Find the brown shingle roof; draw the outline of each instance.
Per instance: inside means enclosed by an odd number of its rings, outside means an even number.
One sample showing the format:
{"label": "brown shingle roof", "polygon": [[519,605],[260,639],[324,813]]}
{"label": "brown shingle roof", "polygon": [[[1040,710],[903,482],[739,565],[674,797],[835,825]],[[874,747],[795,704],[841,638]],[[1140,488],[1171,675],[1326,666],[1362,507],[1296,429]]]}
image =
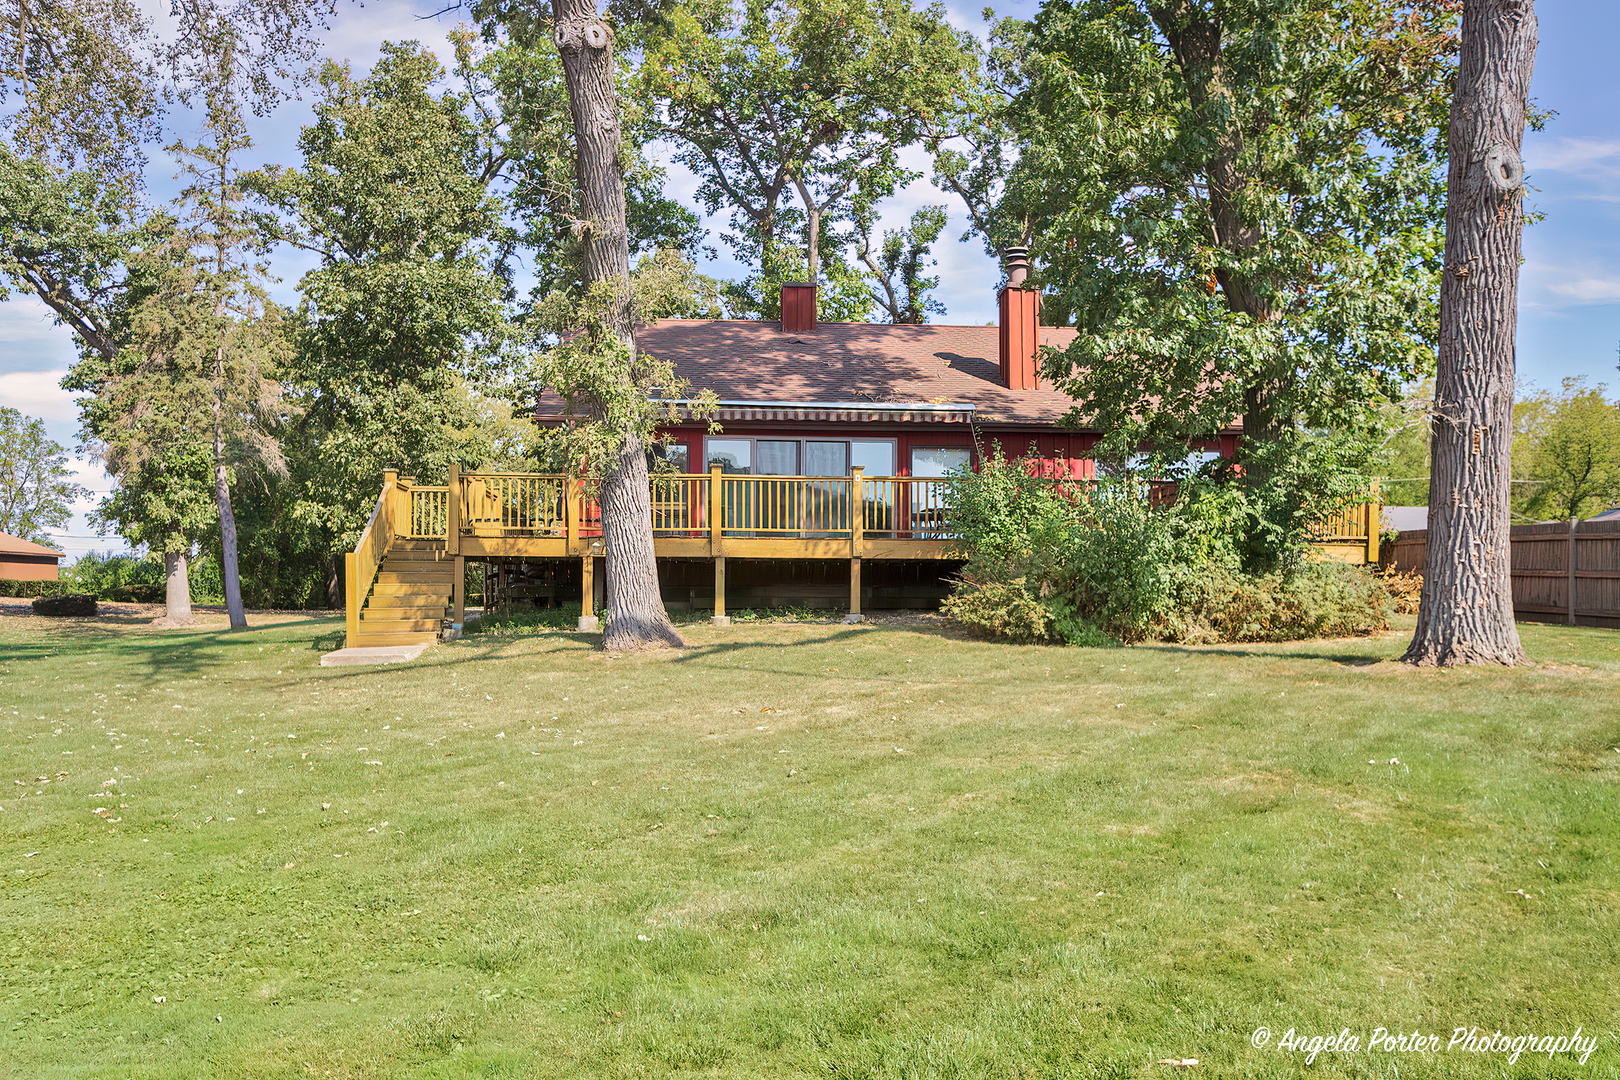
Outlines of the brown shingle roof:
{"label": "brown shingle roof", "polygon": [[[724,401],[973,404],[978,423],[1051,424],[1070,411],[1075,402],[1065,394],[1052,390],[1012,390],[1001,384],[998,358],[999,340],[996,326],[894,325],[825,322],[809,333],[785,333],[777,322],[668,319],[637,328],[638,348],[674,366],[677,375],[690,383],[693,392],[709,390]],[[1042,343],[1062,348],[1076,337],[1074,328],[1042,328]],[[560,403],[552,396],[541,411],[555,413]]]}
{"label": "brown shingle roof", "polygon": [[4,532],[0,532],[0,555],[50,556],[58,558],[63,557],[63,552],[42,546]]}

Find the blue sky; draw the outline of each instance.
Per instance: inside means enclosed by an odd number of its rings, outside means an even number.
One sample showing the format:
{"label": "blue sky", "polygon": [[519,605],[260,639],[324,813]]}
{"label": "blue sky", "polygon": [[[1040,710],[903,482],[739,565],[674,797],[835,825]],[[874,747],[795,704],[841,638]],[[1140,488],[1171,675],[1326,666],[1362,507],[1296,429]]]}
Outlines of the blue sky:
{"label": "blue sky", "polygon": [[[1620,83],[1614,76],[1612,42],[1620,39],[1620,5],[1611,0],[1540,0],[1540,42],[1532,91],[1538,105],[1557,114],[1542,133],[1527,133],[1524,155],[1535,205],[1546,217],[1526,232],[1518,336],[1518,366],[1521,385],[1555,389],[1567,377],[1619,385],[1615,354],[1620,341],[1620,119]],[[0,402],[45,419],[52,436],[65,445],[74,445],[77,426],[74,400],[57,385],[74,355],[70,336],[36,299],[16,297],[0,304]],[[935,322],[984,324],[994,318],[997,269],[977,242],[956,243],[964,228],[961,205],[919,180],[887,206],[885,225],[901,225],[918,205],[945,204],[952,219],[936,251],[947,313]],[[327,53],[364,69],[375,59],[380,41],[419,38],[448,60],[446,33],[455,23],[451,17],[423,20],[418,15],[442,7],[399,0],[370,1],[365,7],[345,6],[328,39]],[[257,155],[265,161],[294,162],[297,131],[310,115],[307,101],[291,101],[254,131]],[[116,537],[96,537],[84,518],[90,501],[55,539],[72,557],[89,550],[122,549]],[[276,262],[282,298],[289,301],[306,261],[286,254]],[[80,482],[102,494],[111,482],[91,461],[77,460]],[[173,166],[154,156],[151,179],[154,196],[167,196]],[[959,26],[982,30],[978,7],[952,2],[951,16]],[[670,193],[691,203],[695,180],[675,169],[671,174]],[[1037,8],[1033,2],[999,6],[998,11],[1028,16]],[[741,269],[723,258],[708,270],[725,277]],[[911,164],[927,172],[920,153]]]}

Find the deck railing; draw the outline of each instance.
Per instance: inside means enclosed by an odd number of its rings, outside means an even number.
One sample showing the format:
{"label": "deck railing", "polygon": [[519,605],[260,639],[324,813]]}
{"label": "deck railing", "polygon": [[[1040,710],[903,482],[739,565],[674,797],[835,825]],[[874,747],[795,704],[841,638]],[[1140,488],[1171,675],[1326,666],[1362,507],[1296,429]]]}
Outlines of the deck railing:
{"label": "deck railing", "polygon": [[410,484],[404,491],[408,498],[408,509],[399,536],[412,539],[443,539],[447,534],[449,507],[449,487],[417,486]]}
{"label": "deck railing", "polygon": [[[859,469],[846,476],[768,476],[727,473],[718,468],[702,474],[655,473],[651,479],[652,530],[657,538],[849,540],[857,554],[862,541],[950,541],[952,480],[944,478],[865,476]],[[601,538],[601,508],[591,482],[556,474],[462,473],[452,468],[447,486],[419,486],[409,477],[388,480],[394,499],[383,499],[363,544],[377,545],[381,530],[401,539],[444,539],[454,554],[461,538],[566,539],[570,548]],[[1376,558],[1379,506],[1376,501],[1354,505],[1324,516],[1312,534],[1314,542],[1325,547],[1365,545],[1369,562]],[[380,560],[386,545],[361,560],[360,573]]]}
{"label": "deck railing", "polygon": [[[760,476],[731,474],[717,470],[704,474],[655,473],[651,479],[652,532],[659,537],[733,536],[737,537],[830,539],[854,537],[855,506],[861,506],[862,533],[873,538],[935,540],[950,539],[947,529],[949,481],[935,478],[881,477]],[[398,534],[415,538],[446,538],[449,520],[455,519],[460,536],[495,537],[600,537],[600,504],[585,481],[552,474],[455,473],[452,487],[410,488],[409,531]]]}

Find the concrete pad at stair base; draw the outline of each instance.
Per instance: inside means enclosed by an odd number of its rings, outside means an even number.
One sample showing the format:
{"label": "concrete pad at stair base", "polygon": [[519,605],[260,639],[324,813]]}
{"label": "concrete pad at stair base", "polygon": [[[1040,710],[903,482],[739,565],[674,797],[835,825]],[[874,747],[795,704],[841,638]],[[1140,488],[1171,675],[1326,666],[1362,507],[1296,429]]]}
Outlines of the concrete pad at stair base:
{"label": "concrete pad at stair base", "polygon": [[402,663],[416,660],[428,647],[427,642],[409,645],[346,648],[323,654],[320,660],[321,667]]}

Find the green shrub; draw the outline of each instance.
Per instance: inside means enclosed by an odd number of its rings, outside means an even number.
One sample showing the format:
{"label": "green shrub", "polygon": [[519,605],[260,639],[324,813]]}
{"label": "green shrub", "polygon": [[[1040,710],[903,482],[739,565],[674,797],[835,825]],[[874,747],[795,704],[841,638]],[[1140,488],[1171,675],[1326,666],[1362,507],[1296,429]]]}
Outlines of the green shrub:
{"label": "green shrub", "polygon": [[66,595],[79,590],[71,580],[40,581],[32,580],[0,579],[0,596],[26,599],[42,597]]}
{"label": "green shrub", "polygon": [[1027,588],[1022,580],[1009,581],[993,581],[982,584],[964,583],[958,591],[943,602],[941,610],[981,635],[1022,643],[1034,643],[1052,640],[1053,616],[1046,606]]}
{"label": "green shrub", "polygon": [[1379,578],[1361,568],[1331,561],[1304,564],[1290,573],[1252,575],[1213,573],[1164,636],[1174,640],[1224,642],[1267,642],[1357,636],[1387,630],[1390,594]]}
{"label": "green shrub", "polygon": [[[123,602],[163,603],[166,591],[166,571],[161,557],[150,555],[142,556],[91,552],[82,556],[63,572],[63,578],[74,590],[86,592],[104,599]],[[196,603],[222,603],[224,598],[219,561],[205,554],[190,561],[188,567],[191,600]]]}
{"label": "green shrub", "polygon": [[166,588],[165,584],[137,583],[111,587],[102,594],[102,599],[115,602],[153,604],[164,603],[166,599]]}
{"label": "green shrub", "polygon": [[36,598],[32,603],[32,610],[37,615],[51,617],[94,617],[98,614],[97,599],[93,596],[84,592]]}
{"label": "green shrub", "polygon": [[1054,597],[1046,604],[1053,616],[1052,635],[1068,646],[1099,648],[1118,647],[1121,643],[1117,638],[1077,612],[1067,601],[1060,597]]}
{"label": "green shrub", "polygon": [[469,621],[464,627],[467,635],[484,634],[515,636],[558,629],[575,629],[582,611],[581,603],[564,603],[553,609],[527,608],[489,612]]}
{"label": "green shrub", "polygon": [[966,562],[960,587],[941,610],[979,632],[1016,641],[1052,640],[1092,646],[1145,641],[1274,641],[1368,633],[1386,627],[1388,593],[1372,575],[1344,564],[1304,562],[1268,573],[1245,573],[1242,555],[1254,516],[1241,489],[1198,474],[1181,480],[1170,493],[1130,476],[1084,481],[1036,479],[1034,461],[1007,461],[997,448],[978,473],[953,479],[951,524]]}

